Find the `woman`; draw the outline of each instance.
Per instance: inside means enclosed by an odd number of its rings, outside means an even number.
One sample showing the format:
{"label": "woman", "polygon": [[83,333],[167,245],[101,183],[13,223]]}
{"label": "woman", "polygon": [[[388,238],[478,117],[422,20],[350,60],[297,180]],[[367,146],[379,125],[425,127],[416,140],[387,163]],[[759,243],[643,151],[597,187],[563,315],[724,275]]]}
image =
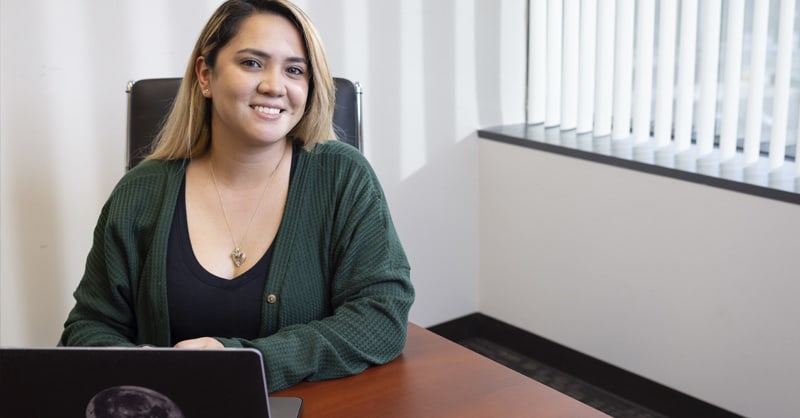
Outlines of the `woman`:
{"label": "woman", "polygon": [[395,231],[382,190],[369,164],[355,148],[332,139],[333,83],[319,36],[306,15],[286,0],[228,0],[212,15],[196,44],[171,113],[151,155],[121,179],[101,212],[82,280],[74,294],[77,303],[67,318],[61,342],[66,345],[172,346],[190,348],[251,347],[262,351],[270,390],[280,390],[304,380],[322,380],[358,373],[370,365],[386,363],[399,355],[405,343],[408,313],[414,297],[408,262]]}

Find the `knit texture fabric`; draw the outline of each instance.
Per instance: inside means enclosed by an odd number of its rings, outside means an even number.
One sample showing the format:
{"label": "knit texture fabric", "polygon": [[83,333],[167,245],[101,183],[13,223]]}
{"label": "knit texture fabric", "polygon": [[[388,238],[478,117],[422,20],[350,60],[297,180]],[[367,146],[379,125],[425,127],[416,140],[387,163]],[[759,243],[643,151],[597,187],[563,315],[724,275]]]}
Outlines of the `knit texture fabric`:
{"label": "knit texture fabric", "polygon": [[[227,347],[251,347],[262,351],[270,391],[276,391],[306,380],[325,380],[359,373],[371,365],[383,364],[399,356],[405,344],[408,313],[414,298],[408,261],[396,232],[379,181],[365,158],[354,147],[331,140],[309,151],[300,150],[280,227],[274,242],[274,254],[264,290],[260,336],[252,341],[229,336],[214,336]],[[145,161],[127,173],[117,185],[100,213],[84,274],[74,296],[76,302],[65,323],[61,343],[72,346],[169,346],[170,336],[166,288],[166,262],[169,233],[180,186],[188,161]]]}

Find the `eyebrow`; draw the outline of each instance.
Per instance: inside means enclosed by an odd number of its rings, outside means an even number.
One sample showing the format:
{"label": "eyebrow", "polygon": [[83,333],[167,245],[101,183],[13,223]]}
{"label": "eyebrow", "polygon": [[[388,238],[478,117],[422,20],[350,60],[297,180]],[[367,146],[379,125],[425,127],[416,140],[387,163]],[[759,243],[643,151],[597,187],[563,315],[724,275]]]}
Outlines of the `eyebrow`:
{"label": "eyebrow", "polygon": [[[245,48],[238,51],[237,50],[237,54],[249,54],[254,55],[265,60],[271,58],[271,55],[263,51],[257,49],[251,48]],[[305,58],[298,56],[287,57],[287,61],[295,63],[300,63],[308,65],[308,61]]]}

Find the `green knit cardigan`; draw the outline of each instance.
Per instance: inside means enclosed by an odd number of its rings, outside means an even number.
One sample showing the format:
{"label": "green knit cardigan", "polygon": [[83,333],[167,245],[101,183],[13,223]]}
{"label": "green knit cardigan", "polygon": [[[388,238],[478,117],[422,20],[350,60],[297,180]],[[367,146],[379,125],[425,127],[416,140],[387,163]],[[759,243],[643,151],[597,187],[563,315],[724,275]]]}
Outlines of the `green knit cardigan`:
{"label": "green knit cardigan", "polygon": [[[329,141],[309,151],[295,148],[299,153],[264,290],[260,334],[255,341],[214,335],[225,347],[252,347],[262,352],[270,391],[276,391],[306,380],[315,381],[357,374],[371,365],[383,364],[399,356],[406,341],[408,313],[414,298],[408,261],[396,232],[380,184],[368,162],[355,148],[337,141]],[[75,304],[66,321],[60,343],[72,346],[169,346],[170,338],[166,284],[166,260],[170,228],[187,161],[146,161],[128,172],[119,182],[101,211],[81,282],[74,293]]]}

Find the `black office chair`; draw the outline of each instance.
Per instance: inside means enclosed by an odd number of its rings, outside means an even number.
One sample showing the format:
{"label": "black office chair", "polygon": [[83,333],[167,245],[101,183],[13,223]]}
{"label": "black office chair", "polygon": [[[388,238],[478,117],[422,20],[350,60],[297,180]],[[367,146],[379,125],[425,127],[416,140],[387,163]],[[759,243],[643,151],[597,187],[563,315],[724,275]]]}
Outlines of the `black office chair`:
{"label": "black office chair", "polygon": [[[154,78],[129,82],[127,87],[128,99],[127,169],[134,167],[149,153],[151,146],[169,111],[180,84],[182,78]],[[333,121],[338,138],[362,151],[362,139],[363,135],[362,118],[361,85],[346,79],[335,77],[334,81],[335,85],[335,107]]]}

